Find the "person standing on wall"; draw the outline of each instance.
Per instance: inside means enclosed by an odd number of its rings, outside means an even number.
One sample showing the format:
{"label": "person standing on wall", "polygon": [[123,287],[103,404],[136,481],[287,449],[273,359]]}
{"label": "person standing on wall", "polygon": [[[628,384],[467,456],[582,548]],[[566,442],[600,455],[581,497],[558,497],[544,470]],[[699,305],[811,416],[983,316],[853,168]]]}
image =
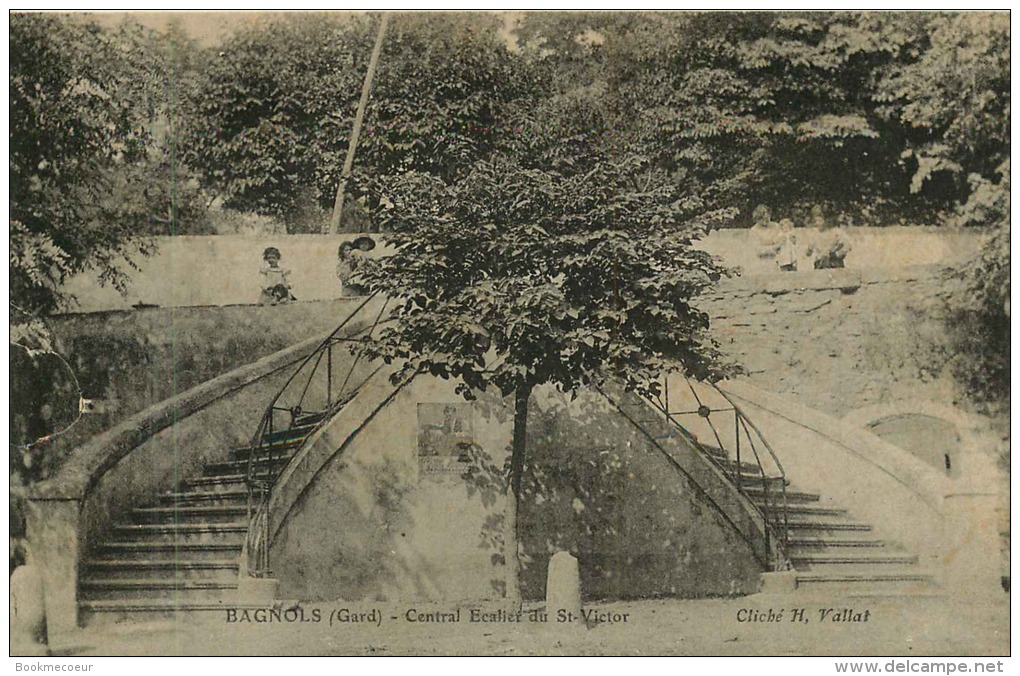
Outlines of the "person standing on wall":
{"label": "person standing on wall", "polygon": [[776,262],[780,270],[784,272],[798,271],[798,256],[796,235],[794,225],[791,219],[786,218],[780,220],[776,237],[777,245]]}

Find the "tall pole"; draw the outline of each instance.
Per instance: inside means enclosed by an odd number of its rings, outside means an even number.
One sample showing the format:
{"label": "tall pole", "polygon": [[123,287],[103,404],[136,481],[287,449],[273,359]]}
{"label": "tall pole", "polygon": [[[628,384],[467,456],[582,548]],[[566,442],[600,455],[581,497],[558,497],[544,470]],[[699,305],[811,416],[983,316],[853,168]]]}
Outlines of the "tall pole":
{"label": "tall pole", "polygon": [[372,84],[379,58],[388,21],[388,13],[384,12],[381,16],[378,32],[370,59],[357,110],[344,164],[336,194],[334,208],[330,224],[330,234],[336,234],[339,230],[346,188],[352,169],[357,145]]}

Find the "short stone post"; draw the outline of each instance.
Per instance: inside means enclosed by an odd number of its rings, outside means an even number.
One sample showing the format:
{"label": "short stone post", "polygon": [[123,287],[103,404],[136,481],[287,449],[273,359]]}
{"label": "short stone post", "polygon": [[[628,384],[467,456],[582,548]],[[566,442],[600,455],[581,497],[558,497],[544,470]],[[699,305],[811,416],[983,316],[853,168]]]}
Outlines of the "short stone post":
{"label": "short stone post", "polygon": [[577,559],[568,552],[560,550],[551,557],[548,568],[546,591],[546,610],[549,616],[549,623],[561,626],[583,626],[579,568]]}
{"label": "short stone post", "polygon": [[78,630],[78,604],[77,593],[80,556],[79,535],[81,512],[81,503],[74,499],[45,499],[29,498],[27,513],[27,540],[33,567],[37,569],[42,588],[47,640],[51,647],[73,639]]}
{"label": "short stone post", "polygon": [[36,656],[48,654],[45,644],[45,622],[42,581],[38,569],[30,564],[17,567],[10,578],[10,653],[16,656]]}

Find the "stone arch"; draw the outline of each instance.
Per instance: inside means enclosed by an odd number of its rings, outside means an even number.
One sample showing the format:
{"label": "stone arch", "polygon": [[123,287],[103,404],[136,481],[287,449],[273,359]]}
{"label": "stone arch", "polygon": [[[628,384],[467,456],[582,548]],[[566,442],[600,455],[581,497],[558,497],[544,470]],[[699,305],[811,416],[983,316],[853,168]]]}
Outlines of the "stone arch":
{"label": "stone arch", "polygon": [[[932,400],[914,399],[905,401],[872,405],[857,409],[844,416],[843,421],[848,427],[866,430],[888,442],[897,445],[938,469],[947,476],[954,479],[961,476],[961,467],[968,464],[968,456],[980,452],[982,440],[987,439],[988,425],[983,419],[953,406]],[[948,428],[954,432],[955,438],[941,440],[939,432]],[[907,439],[913,440],[904,444]]]}

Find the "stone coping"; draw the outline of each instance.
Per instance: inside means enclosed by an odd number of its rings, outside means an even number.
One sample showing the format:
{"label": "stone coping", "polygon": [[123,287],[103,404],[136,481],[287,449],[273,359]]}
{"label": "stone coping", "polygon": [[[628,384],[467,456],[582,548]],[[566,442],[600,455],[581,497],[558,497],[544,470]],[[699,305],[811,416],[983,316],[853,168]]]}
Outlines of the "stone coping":
{"label": "stone coping", "polygon": [[952,491],[952,482],[933,468],[899,447],[884,441],[866,430],[829,415],[808,407],[791,397],[765,391],[745,381],[730,380],[719,384],[720,389],[729,394],[804,427],[833,441],[835,446],[871,464],[893,478],[907,490],[916,495],[936,513],[941,513],[943,498]]}
{"label": "stone coping", "polygon": [[[260,359],[204,382],[180,394],[148,407],[108,430],[94,437],[75,450],[55,476],[30,487],[29,500],[82,500],[98,481],[121,460],[156,434],[224,397],[302,360],[329,335],[331,331],[304,340]],[[355,307],[347,319],[365,309],[368,318],[378,305],[369,299]],[[351,322],[346,328],[348,333],[359,331],[368,325],[368,321],[359,319]],[[338,317],[338,324],[346,319]]]}
{"label": "stone coping", "polygon": [[805,290],[834,290],[853,291],[863,285],[914,281],[938,278],[947,268],[937,265],[916,265],[897,269],[879,268],[809,270],[793,272],[780,272],[765,274],[740,275],[721,279],[717,286],[706,293],[704,297],[710,298],[735,292],[766,293],[776,295]]}

